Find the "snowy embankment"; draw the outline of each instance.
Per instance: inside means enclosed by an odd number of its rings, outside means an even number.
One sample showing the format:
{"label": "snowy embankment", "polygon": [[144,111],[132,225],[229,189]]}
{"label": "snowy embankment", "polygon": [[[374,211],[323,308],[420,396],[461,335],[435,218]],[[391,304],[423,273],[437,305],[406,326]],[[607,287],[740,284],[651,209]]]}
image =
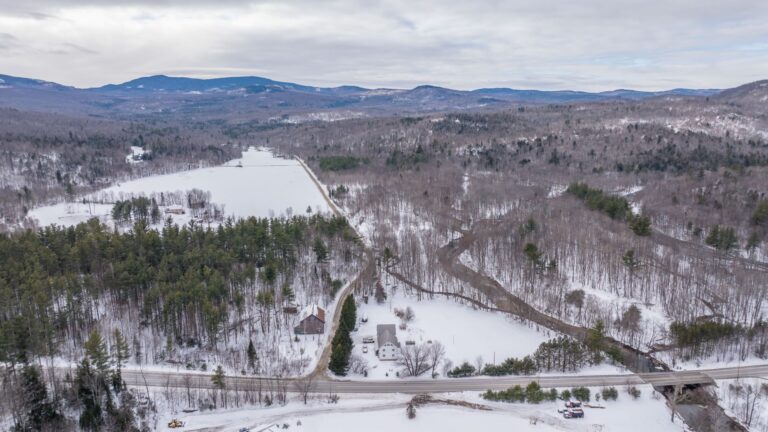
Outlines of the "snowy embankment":
{"label": "snowy embankment", "polygon": [[768,432],[768,380],[756,378],[747,378],[744,379],[716,380],[717,386],[715,391],[722,407],[733,417],[749,427],[751,431]]}
{"label": "snowy embankment", "polygon": [[[566,419],[557,411],[562,408],[563,401],[541,403],[536,405],[485,401],[476,393],[458,393],[442,395],[442,398],[486,405],[490,410],[478,410],[456,406],[430,405],[417,408],[415,419],[407,419],[405,407],[411,397],[399,394],[343,396],[336,405],[327,403],[327,395],[317,396],[304,406],[298,395],[293,395],[287,406],[174,414],[169,412],[162,416],[159,430],[171,430],[164,426],[173,418],[185,421],[187,431],[217,430],[222,431],[238,431],[246,427],[253,431],[279,431],[287,424],[290,430],[304,432],[326,432],[364,430],[369,432],[414,431],[464,432],[469,431],[578,431],[627,432],[652,430],[656,432],[678,432],[686,430],[679,419],[671,423],[669,410],[665,405],[664,399],[649,386],[637,386],[641,393],[638,399],[634,399],[621,387],[617,401],[594,401],[594,395],[600,392],[602,388],[591,388],[593,404],[602,408],[585,408],[585,419]],[[642,413],[642,421],[638,421],[638,413]]]}
{"label": "snowy embankment", "polygon": [[[111,203],[82,204],[109,195],[116,200],[142,196],[159,198],[160,194],[197,189],[210,192],[212,203],[223,206],[225,216],[244,217],[272,217],[281,215],[304,214],[308,206],[315,212],[328,212],[328,205],[297,160],[277,158],[269,150],[249,148],[240,159],[230,161],[221,166],[197,169],[165,175],[152,176],[122,183],[91,194],[74,202],[51,205],[31,210],[28,217],[37,220],[40,226],[54,224],[72,226],[94,217],[106,222],[111,222],[110,212],[112,207]],[[191,220],[190,211],[180,215],[172,214],[174,223],[185,224]],[[163,219],[170,215],[164,213]]]}

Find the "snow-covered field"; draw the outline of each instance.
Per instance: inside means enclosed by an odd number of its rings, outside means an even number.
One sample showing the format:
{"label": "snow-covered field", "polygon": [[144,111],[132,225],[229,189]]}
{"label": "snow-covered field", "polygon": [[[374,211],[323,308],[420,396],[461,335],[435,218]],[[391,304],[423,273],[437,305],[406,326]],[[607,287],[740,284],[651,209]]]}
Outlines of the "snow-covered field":
{"label": "snow-covered field", "polygon": [[[111,194],[118,200],[131,197],[197,189],[211,192],[211,203],[223,205],[225,215],[239,217],[265,217],[295,214],[305,214],[307,207],[311,207],[313,212],[328,212],[328,205],[301,165],[295,160],[278,158],[268,150],[251,148],[243,153],[242,157],[217,167],[203,168],[164,175],[152,176],[122,183],[92,194],[91,198]],[[40,226],[55,224],[70,226],[97,217],[107,223],[110,219],[111,204],[61,203],[30,210],[29,218],[37,220]],[[189,221],[189,213],[183,215],[173,215],[174,222],[183,224]]]}
{"label": "snow-covered field", "polygon": [[[397,330],[397,337],[402,346],[407,340],[420,344],[429,341],[439,341],[444,345],[447,358],[457,365],[465,361],[475,364],[477,357],[482,357],[484,363],[500,362],[509,357],[522,357],[533,353],[541,342],[555,336],[546,330],[539,331],[504,314],[479,310],[444,298],[426,299],[421,301],[398,290],[382,304],[378,304],[372,297],[367,304],[361,304],[358,308],[358,317],[367,316],[368,322],[359,324],[359,330],[352,334],[354,343],[354,354],[361,355],[369,364],[369,378],[394,378],[399,369],[395,361],[379,361],[375,354],[374,344],[363,344],[362,339],[369,336],[376,339],[376,324],[394,324],[399,325],[400,321],[394,314],[394,309],[405,309],[409,307],[415,312],[415,319],[407,325],[407,330]],[[368,346],[368,353],[361,353],[364,346]]]}
{"label": "snow-covered field", "polygon": [[[679,419],[672,423],[664,399],[649,386],[639,386],[642,395],[635,401],[620,387],[617,401],[594,403],[605,408],[585,408],[585,419],[565,419],[556,411],[562,407],[563,401],[542,403],[538,405],[486,402],[476,393],[459,393],[444,395],[440,397],[486,405],[492,411],[484,411],[452,406],[433,405],[417,408],[415,419],[408,420],[404,407],[410,397],[403,395],[344,395],[336,405],[325,402],[326,396],[319,396],[304,406],[295,394],[286,406],[279,407],[226,410],[187,414],[167,414],[162,417],[159,430],[169,430],[165,426],[170,419],[177,418],[185,422],[185,431],[205,430],[238,431],[242,428],[248,428],[252,431],[278,431],[288,424],[288,430],[306,432],[365,431],[369,432],[416,431],[462,432],[471,431],[529,431],[536,432],[565,431],[607,431],[628,432],[636,431],[677,432],[686,430]],[[602,389],[591,388],[593,396]]]}

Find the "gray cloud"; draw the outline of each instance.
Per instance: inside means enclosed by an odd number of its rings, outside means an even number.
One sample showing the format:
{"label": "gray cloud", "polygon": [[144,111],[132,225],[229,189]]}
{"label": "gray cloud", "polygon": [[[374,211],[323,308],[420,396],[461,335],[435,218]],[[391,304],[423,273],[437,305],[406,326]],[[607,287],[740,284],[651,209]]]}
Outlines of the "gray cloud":
{"label": "gray cloud", "polygon": [[[768,77],[768,2],[748,0],[718,1],[649,0],[521,1],[481,0],[473,2],[443,1],[283,0],[238,1],[234,0],[27,0],[22,3],[0,0],[0,27],[22,39],[33,48],[4,63],[4,72],[47,79],[82,86],[98,85],[156,73],[213,76],[257,74],[283,80],[322,85],[351,84],[398,87],[428,83],[463,88],[506,86],[525,88],[604,90],[620,87],[659,89],[674,87],[726,87]],[[36,17],[57,17],[42,28]],[[0,50],[6,42],[0,37]]]}
{"label": "gray cloud", "polygon": [[19,42],[17,38],[13,35],[9,33],[0,33],[0,51],[6,51],[10,50],[19,46]]}

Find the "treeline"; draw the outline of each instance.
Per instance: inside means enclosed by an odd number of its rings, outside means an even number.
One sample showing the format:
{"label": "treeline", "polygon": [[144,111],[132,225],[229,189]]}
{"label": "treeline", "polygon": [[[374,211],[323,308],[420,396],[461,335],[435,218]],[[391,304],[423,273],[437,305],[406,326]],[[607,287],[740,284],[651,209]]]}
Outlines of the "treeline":
{"label": "treeline", "polygon": [[708,234],[705,240],[706,244],[722,251],[729,251],[738,247],[739,239],[733,227],[720,227],[719,225],[715,225]]}
{"label": "treeline", "polygon": [[319,158],[319,166],[322,171],[337,171],[348,170],[356,168],[360,165],[369,163],[367,159],[350,156],[328,156]]}
{"label": "treeline", "polygon": [[[590,388],[584,387],[578,387],[567,390],[563,390],[560,394],[555,388],[545,392],[537,382],[531,382],[523,389],[519,384],[506,390],[496,391],[489,390],[481,395],[484,399],[491,401],[497,401],[515,403],[528,403],[537,404],[546,401],[556,401],[558,398],[564,401],[569,401],[573,399],[583,402],[589,402],[592,396]],[[602,398],[605,401],[618,399],[618,390],[614,387],[607,387],[594,395],[598,401]],[[640,392],[635,387],[631,387],[626,391],[636,399],[640,396]]]}
{"label": "treeline", "polygon": [[3,372],[4,407],[12,420],[11,432],[80,430],[87,431],[127,431],[134,432],[151,430],[151,417],[155,410],[151,400],[139,401],[135,392],[127,389],[120,371],[131,353],[127,341],[117,329],[112,336],[110,351],[106,342],[98,332],[93,331],[84,344],[84,355],[76,367],[74,375],[61,382],[55,381],[49,389],[40,367],[28,360],[27,353],[19,352],[21,366],[9,368]]}
{"label": "treeline", "polygon": [[398,149],[392,150],[385,162],[387,166],[397,168],[410,168],[420,164],[425,163],[429,160],[429,156],[421,145],[418,145],[416,149],[409,152],[405,152]]}
{"label": "treeline", "polygon": [[590,187],[586,184],[577,182],[569,185],[566,192],[584,201],[589,209],[603,212],[611,218],[617,220],[626,221],[629,226],[636,235],[641,236],[649,236],[651,232],[651,222],[650,217],[642,215],[634,215],[631,210],[629,203],[625,198],[605,193],[600,189]]}
{"label": "treeline", "polygon": [[655,171],[681,173],[704,169],[714,171],[722,167],[727,167],[735,169],[742,169],[750,167],[768,165],[768,157],[763,151],[746,151],[736,146],[731,141],[724,144],[725,152],[717,148],[707,148],[700,144],[694,148],[686,149],[674,144],[668,144],[658,148],[639,151],[634,158],[634,163],[630,164],[636,172]]}
{"label": "treeline", "polygon": [[498,365],[487,364],[479,370],[475,366],[465,362],[455,367],[446,374],[450,377],[455,378],[467,377],[477,375],[495,376],[514,375],[532,375],[536,373],[553,371],[566,372],[575,372],[587,366],[601,363],[606,356],[615,362],[621,362],[621,354],[602,343],[606,333],[601,321],[595,327],[590,330],[584,343],[566,336],[561,336],[541,343],[533,355],[524,357],[519,359],[514,357],[508,358]]}
{"label": "treeline", "polygon": [[349,368],[349,362],[353,344],[350,334],[355,328],[357,318],[356,313],[356,307],[353,296],[349,294],[344,301],[341,311],[341,317],[339,326],[332,340],[332,350],[328,368],[335,374],[339,376],[345,376]]}
{"label": "treeline", "polygon": [[536,404],[546,401],[554,401],[558,399],[558,391],[554,388],[547,391],[543,390],[537,382],[531,382],[523,389],[519,384],[507,390],[495,391],[489,390],[482,394],[483,399],[492,401],[515,402],[521,403],[526,402]]}
{"label": "treeline", "polygon": [[140,221],[155,224],[159,222],[162,216],[155,198],[140,197],[136,197],[125,200],[117,200],[113,206],[111,214],[114,221],[118,223],[126,223]]}
{"label": "treeline", "polygon": [[[515,403],[528,403],[537,404],[547,401],[556,401],[558,398],[564,401],[575,399],[582,402],[589,402],[592,396],[590,388],[582,387],[578,387],[568,390],[564,390],[560,393],[554,388],[547,391],[543,390],[539,384],[535,381],[530,383],[524,388],[519,385],[513,387],[506,390],[496,391],[489,390],[481,395],[484,399],[491,401],[497,401]],[[618,399],[618,390],[614,387],[608,387],[603,389],[595,395],[596,399],[610,400],[614,400]],[[640,395],[635,395],[630,389],[629,393],[636,398]]]}
{"label": "treeline", "polygon": [[751,327],[746,328],[741,325],[725,321],[715,321],[710,320],[685,323],[675,321],[669,327],[670,337],[676,348],[688,358],[705,357],[711,355],[716,348],[736,345],[740,346],[740,355],[744,355],[749,347],[758,358],[768,358],[768,324],[764,321],[758,321]]}
{"label": "treeline", "polygon": [[[29,230],[0,236],[0,361],[15,362],[22,351],[35,355],[55,355],[61,340],[79,341],[102,314],[94,305],[101,304],[110,314],[127,313],[133,325],[166,334],[171,346],[178,344],[214,346],[229,318],[242,312],[248,298],[257,300],[258,307],[272,310],[278,293],[290,288],[280,284],[291,280],[301,257],[310,256],[313,238],[322,238],[328,253],[334,249],[350,263],[360,241],[344,218],[315,215],[278,219],[251,218],[225,222],[214,230],[195,225],[179,226],[167,224],[160,230],[148,229],[144,222],[137,222],[129,232],[120,233],[94,220],[67,228],[52,226],[36,231]],[[327,285],[321,288],[330,295],[331,281],[328,277]],[[262,327],[270,321],[261,320]]]}

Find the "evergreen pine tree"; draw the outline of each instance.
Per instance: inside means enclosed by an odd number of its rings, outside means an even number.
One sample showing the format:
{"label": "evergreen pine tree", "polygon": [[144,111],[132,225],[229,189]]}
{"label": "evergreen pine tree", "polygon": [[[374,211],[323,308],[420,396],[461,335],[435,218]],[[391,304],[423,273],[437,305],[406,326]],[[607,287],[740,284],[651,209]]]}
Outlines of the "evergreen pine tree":
{"label": "evergreen pine tree", "polygon": [[23,395],[23,404],[25,411],[24,424],[17,423],[14,429],[18,431],[51,429],[50,428],[61,419],[61,415],[58,411],[54,403],[49,400],[45,384],[42,380],[38,368],[30,365],[25,365],[22,370],[21,375],[21,380]]}
{"label": "evergreen pine tree", "polygon": [[210,378],[215,387],[219,389],[224,389],[226,385],[225,380],[225,376],[224,371],[221,365],[219,365],[214,372],[214,375]]}
{"label": "evergreen pine tree", "polygon": [[95,368],[100,372],[104,372],[108,369],[109,363],[109,358],[107,352],[106,346],[100,334],[95,330],[93,330],[84,345],[86,355]]}
{"label": "evergreen pine tree", "polygon": [[78,367],[76,372],[75,385],[77,396],[83,407],[79,420],[80,429],[88,431],[98,430],[103,422],[102,415],[102,409],[99,396],[97,395],[101,394],[101,381],[97,374],[95,374],[88,359],[84,358]]}
{"label": "evergreen pine tree", "polygon": [[316,255],[317,261],[321,262],[325,261],[328,257],[328,251],[326,246],[320,237],[316,237],[314,241],[313,250]]}
{"label": "evergreen pine tree", "polygon": [[341,317],[341,324],[348,332],[353,330],[355,328],[356,320],[356,304],[351,294],[345,300],[342,306]]}
{"label": "evergreen pine tree", "polygon": [[589,330],[585,342],[586,345],[592,355],[592,362],[599,365],[602,361],[602,352],[604,349],[605,327],[602,320],[598,320],[593,328]]}
{"label": "evergreen pine tree", "polygon": [[257,353],[253,343],[252,340],[249,340],[249,344],[247,348],[248,367],[249,366],[255,373],[256,367]]}
{"label": "evergreen pine tree", "polygon": [[121,375],[121,368],[130,356],[130,351],[126,340],[118,329],[115,329],[113,334],[114,336],[114,343],[112,347],[112,355],[115,366],[115,370],[112,377],[113,383],[113,387],[118,393],[123,387],[123,383]]}

